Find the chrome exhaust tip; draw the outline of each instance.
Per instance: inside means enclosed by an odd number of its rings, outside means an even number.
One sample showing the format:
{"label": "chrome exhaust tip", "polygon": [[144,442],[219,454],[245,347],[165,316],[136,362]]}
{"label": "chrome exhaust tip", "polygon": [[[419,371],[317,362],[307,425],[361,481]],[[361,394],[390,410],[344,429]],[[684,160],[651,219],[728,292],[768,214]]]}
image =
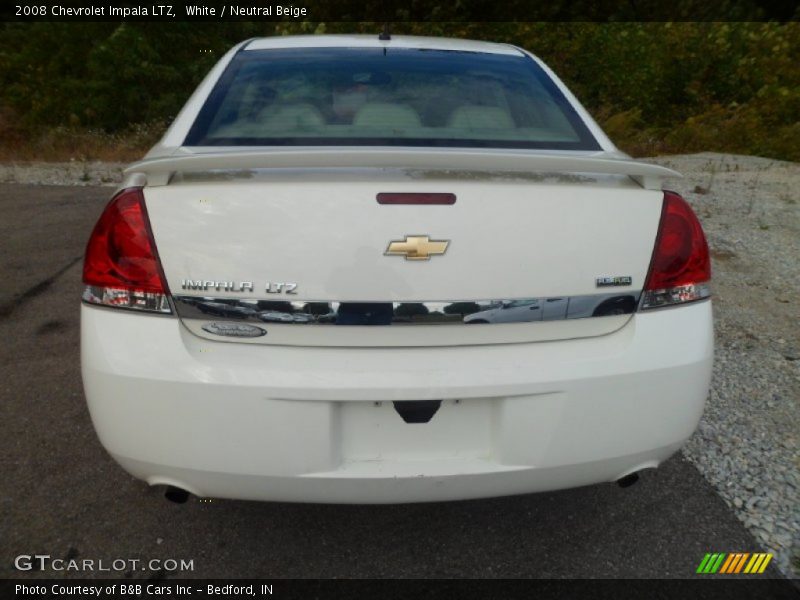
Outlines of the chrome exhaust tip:
{"label": "chrome exhaust tip", "polygon": [[638,482],[639,478],[639,473],[635,472],[621,478],[617,480],[617,484],[622,488],[627,488],[633,485]]}
{"label": "chrome exhaust tip", "polygon": [[173,503],[179,504],[183,504],[187,502],[190,494],[189,492],[183,489],[176,487],[172,486],[168,486],[164,494],[165,498],[169,501]]}

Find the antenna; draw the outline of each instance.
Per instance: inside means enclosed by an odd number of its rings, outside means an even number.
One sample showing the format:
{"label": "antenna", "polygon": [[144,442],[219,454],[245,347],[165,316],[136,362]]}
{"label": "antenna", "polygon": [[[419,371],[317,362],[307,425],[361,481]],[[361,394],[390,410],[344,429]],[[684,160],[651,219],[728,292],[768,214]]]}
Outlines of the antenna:
{"label": "antenna", "polygon": [[378,39],[381,41],[387,41],[391,40],[390,25],[389,23],[384,23],[383,31],[379,34]]}

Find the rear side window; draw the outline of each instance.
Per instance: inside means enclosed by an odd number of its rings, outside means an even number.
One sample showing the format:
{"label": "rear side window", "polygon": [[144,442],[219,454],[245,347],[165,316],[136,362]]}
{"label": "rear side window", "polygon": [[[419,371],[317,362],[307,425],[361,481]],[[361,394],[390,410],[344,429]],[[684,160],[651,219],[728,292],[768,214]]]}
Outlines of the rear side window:
{"label": "rear side window", "polygon": [[601,148],[564,96],[536,63],[527,56],[415,49],[386,49],[316,48],[242,51],[233,60],[206,101],[184,143],[189,146],[376,145],[521,148],[596,150]]}

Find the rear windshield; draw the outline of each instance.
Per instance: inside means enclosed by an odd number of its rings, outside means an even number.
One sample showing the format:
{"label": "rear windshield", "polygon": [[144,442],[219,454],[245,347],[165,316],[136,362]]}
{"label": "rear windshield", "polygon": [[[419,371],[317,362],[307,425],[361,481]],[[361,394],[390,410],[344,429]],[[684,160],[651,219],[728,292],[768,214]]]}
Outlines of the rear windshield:
{"label": "rear windshield", "polygon": [[185,141],[188,146],[365,145],[438,146],[597,150],[599,145],[554,83],[530,57],[468,52],[409,49],[316,48],[312,49],[282,49],[239,52],[214,88]]}

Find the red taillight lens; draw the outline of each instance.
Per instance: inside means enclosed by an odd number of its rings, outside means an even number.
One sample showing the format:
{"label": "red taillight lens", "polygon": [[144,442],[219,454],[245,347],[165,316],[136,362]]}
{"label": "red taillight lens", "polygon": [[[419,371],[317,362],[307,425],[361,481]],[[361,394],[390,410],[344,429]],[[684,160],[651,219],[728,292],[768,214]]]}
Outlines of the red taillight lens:
{"label": "red taillight lens", "polygon": [[116,195],[107,206],[94,228],[86,249],[83,274],[83,281],[86,286],[83,297],[85,301],[95,304],[160,312],[170,312],[167,296],[168,290],[164,281],[155,245],[150,229],[141,188],[128,188]]}
{"label": "red taillight lens", "polygon": [[653,308],[698,300],[710,296],[710,289],[708,283],[711,278],[711,268],[707,242],[699,221],[687,202],[677,193],[665,191],[660,224],[645,290],[642,308]]}

